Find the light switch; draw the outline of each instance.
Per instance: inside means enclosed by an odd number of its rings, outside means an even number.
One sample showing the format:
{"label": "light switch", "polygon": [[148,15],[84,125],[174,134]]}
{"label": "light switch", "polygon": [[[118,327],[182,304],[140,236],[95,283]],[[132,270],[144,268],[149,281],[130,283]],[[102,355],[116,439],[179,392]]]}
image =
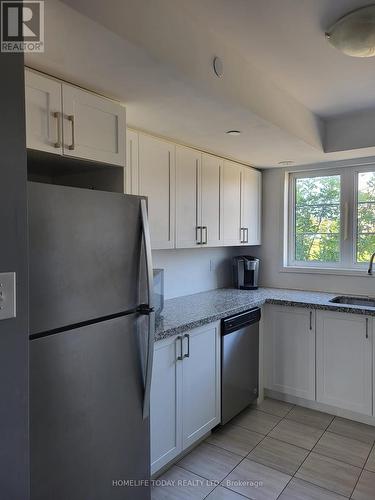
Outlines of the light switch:
{"label": "light switch", "polygon": [[0,320],[12,318],[16,317],[16,275],[13,271],[9,273],[0,273]]}

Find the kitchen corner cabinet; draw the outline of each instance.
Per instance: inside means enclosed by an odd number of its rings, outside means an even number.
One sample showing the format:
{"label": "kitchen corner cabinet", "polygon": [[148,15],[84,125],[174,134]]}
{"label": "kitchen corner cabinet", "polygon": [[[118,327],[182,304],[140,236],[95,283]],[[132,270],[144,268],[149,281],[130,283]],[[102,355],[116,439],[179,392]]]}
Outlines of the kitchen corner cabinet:
{"label": "kitchen corner cabinet", "polygon": [[139,134],[138,149],[138,173],[139,195],[144,195],[148,197],[148,203],[151,243],[153,249],[163,249],[174,248],[175,244],[175,148],[174,144],[145,134]]}
{"label": "kitchen corner cabinet", "polygon": [[203,436],[220,422],[220,338],[219,323],[214,323],[190,331],[184,334],[156,342],[155,347],[152,385],[151,390],[151,472],[154,473]]}
{"label": "kitchen corner cabinet", "polygon": [[266,307],[264,316],[265,320],[265,332],[264,343],[266,380],[265,387],[271,390],[315,401],[315,311],[303,308],[270,305]]}
{"label": "kitchen corner cabinet", "polygon": [[372,319],[365,316],[328,311],[317,311],[317,401],[348,410],[367,415],[372,415],[372,362],[373,342]]}
{"label": "kitchen corner cabinet", "polygon": [[125,165],[125,135],[126,131],[125,108],[119,103],[33,71],[26,68],[25,73],[26,136],[28,148],[47,152],[55,154],[123,166]]}

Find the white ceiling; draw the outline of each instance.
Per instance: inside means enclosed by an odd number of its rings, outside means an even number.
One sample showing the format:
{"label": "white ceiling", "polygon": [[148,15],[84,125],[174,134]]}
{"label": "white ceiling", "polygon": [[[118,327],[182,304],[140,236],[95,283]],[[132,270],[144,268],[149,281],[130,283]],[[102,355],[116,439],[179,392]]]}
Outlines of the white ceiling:
{"label": "white ceiling", "polygon": [[186,7],[193,15],[197,15],[207,23],[211,29],[242,53],[245,58],[265,73],[276,83],[315,113],[325,117],[371,107],[375,109],[375,58],[352,58],[341,53],[329,45],[322,34],[338,19],[350,11],[375,2],[367,0],[194,0],[187,0]]}
{"label": "white ceiling", "polygon": [[[323,31],[342,14],[366,2],[355,0],[111,0],[104,2],[97,0],[47,0],[46,5],[46,53],[26,55],[28,65],[121,100],[126,104],[128,120],[131,125],[261,167],[277,166],[279,160],[290,160],[302,164],[375,155],[375,139],[368,132],[373,120],[375,125],[375,112],[362,117],[361,109],[375,108],[375,59],[354,59],[337,52],[324,40]],[[218,79],[213,75],[211,64],[214,55],[220,55],[224,62],[224,78]],[[243,131],[239,137],[228,137],[224,131],[234,128]],[[351,112],[355,112],[356,134],[351,133]],[[364,140],[361,128],[368,133]]]}

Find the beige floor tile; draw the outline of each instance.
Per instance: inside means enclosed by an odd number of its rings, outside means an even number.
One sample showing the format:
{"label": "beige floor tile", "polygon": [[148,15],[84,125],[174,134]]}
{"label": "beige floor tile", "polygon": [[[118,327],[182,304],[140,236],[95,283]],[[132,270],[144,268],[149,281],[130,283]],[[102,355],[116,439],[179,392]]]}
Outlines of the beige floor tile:
{"label": "beige floor tile", "polygon": [[208,495],[207,500],[244,500],[243,496],[236,493],[235,492],[221,486],[218,486],[215,490]]}
{"label": "beige floor tile", "polygon": [[252,409],[246,409],[231,422],[235,425],[239,425],[248,429],[265,435],[269,433],[277,424],[282,418],[265,412]]}
{"label": "beige floor tile", "polygon": [[290,476],[245,458],[222,483],[222,485],[245,496],[254,500],[275,500],[280,494],[288,483],[292,476]]}
{"label": "beige floor tile", "polygon": [[369,456],[365,466],[365,469],[370,471],[375,472],[375,446],[374,446]]}
{"label": "beige floor tile", "polygon": [[287,414],[287,419],[293,420],[310,426],[325,430],[332,421],[335,416],[325,413],[298,406],[296,406]]}
{"label": "beige floor tile", "polygon": [[341,495],[331,492],[313,484],[304,481],[299,479],[293,478],[280,496],[278,500],[345,500],[348,498]]}
{"label": "beige floor tile", "polygon": [[247,458],[255,461],[264,465],[278,470],[287,474],[293,475],[298,469],[308,454],[308,450],[268,437],[266,437],[262,442],[258,444],[248,456]]}
{"label": "beige floor tile", "polygon": [[296,474],[297,477],[347,497],[350,496],[359,477],[361,469],[329,457],[322,456],[312,452],[307,458]]}
{"label": "beige floor tile", "polygon": [[202,443],[178,463],[178,466],[197,474],[207,479],[212,480],[220,481],[226,477],[238,464],[242,460],[241,456],[232,453],[222,448],[205,443]]}
{"label": "beige floor tile", "polygon": [[158,481],[164,480],[171,484],[158,486],[152,488],[151,495],[152,500],[202,500],[214,489],[215,485],[210,485],[208,481],[199,476],[174,465],[173,467],[160,477]]}
{"label": "beige floor tile", "polygon": [[238,426],[234,426],[228,423],[226,426],[214,432],[207,438],[206,442],[223,448],[231,452],[244,457],[265,437],[260,434]]}
{"label": "beige floor tile", "polygon": [[366,443],[329,432],[325,432],[315,447],[314,452],[337,459],[352,465],[362,468],[366,462],[366,461],[371,449],[371,444]]}
{"label": "beige floor tile", "polygon": [[262,411],[281,417],[285,417],[288,412],[295,406],[285,402],[267,398],[262,401],[263,402],[256,406],[255,408]]}
{"label": "beige floor tile", "polygon": [[269,436],[303,448],[311,450],[322,435],[323,431],[319,429],[302,424],[301,423],[285,419],[280,422],[270,433]]}
{"label": "beige floor tile", "polygon": [[353,500],[374,500],[375,496],[375,473],[364,470],[362,473],[357,485],[352,496]]}
{"label": "beige floor tile", "polygon": [[335,418],[330,425],[327,430],[347,437],[368,443],[373,444],[375,440],[375,426],[372,426],[365,424],[353,421],[339,417],[335,417]]}

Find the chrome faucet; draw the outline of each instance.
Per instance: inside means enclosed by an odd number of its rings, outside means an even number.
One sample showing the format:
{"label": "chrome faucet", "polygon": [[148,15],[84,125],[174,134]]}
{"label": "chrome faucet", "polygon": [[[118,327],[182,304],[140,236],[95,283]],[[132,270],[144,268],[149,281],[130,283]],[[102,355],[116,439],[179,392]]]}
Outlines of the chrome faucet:
{"label": "chrome faucet", "polygon": [[374,252],[371,257],[369,265],[368,272],[369,275],[373,275],[373,264],[375,256],[375,252]]}

